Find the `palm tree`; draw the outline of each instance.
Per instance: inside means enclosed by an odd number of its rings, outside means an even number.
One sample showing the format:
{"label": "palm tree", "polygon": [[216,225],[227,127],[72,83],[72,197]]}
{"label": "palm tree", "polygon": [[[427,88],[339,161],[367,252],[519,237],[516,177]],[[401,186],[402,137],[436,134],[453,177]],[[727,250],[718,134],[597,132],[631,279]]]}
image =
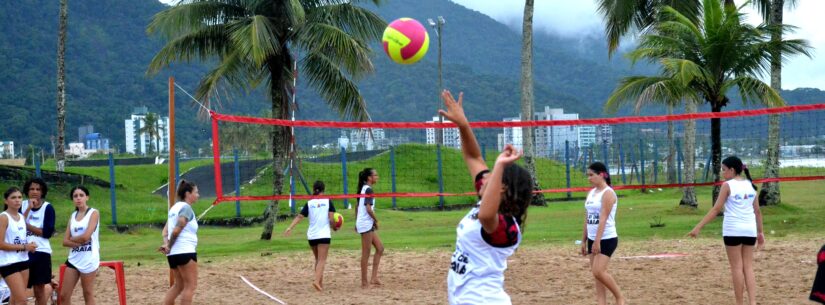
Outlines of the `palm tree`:
{"label": "palm tree", "polygon": [[[139,135],[146,134],[149,138],[150,143],[149,146],[149,151],[159,154],[160,150],[159,141],[160,137],[159,114],[149,112],[141,119],[142,127],[138,131]],[[155,145],[153,149],[152,142],[154,141]]]}
{"label": "palm tree", "polygon": [[[522,120],[529,121],[533,119],[533,75],[532,71],[533,35],[533,24],[534,0],[525,0],[525,5],[523,19],[523,40],[521,56],[522,59],[521,64],[522,71],[521,80],[521,106]],[[525,164],[533,179],[533,190],[540,190],[534,157],[533,127],[524,127],[522,130],[522,140],[524,151],[524,158]],[[531,204],[536,205],[546,205],[543,194],[541,193],[534,193]]]}
{"label": "palm tree", "polygon": [[[803,40],[792,40],[770,41],[769,35],[771,27],[764,25],[754,27],[743,23],[743,16],[736,7],[724,5],[718,0],[703,0],[703,20],[692,20],[672,7],[662,7],[655,23],[650,31],[642,36],[638,47],[627,55],[634,61],[643,59],[660,63],[664,70],[662,78],[671,80],[672,87],[656,82],[635,82],[636,90],[625,89],[625,94],[638,93],[637,98],[649,100],[650,96],[642,96],[642,86],[657,86],[651,91],[666,96],[674,95],[667,90],[674,90],[682,86],[694,92],[709,104],[713,112],[720,112],[729,102],[727,94],[730,89],[737,88],[744,103],[755,102],[769,106],[783,105],[784,101],[774,89],[758,79],[765,72],[773,50],[778,49],[786,55],[797,54],[809,55],[807,42]],[[711,119],[712,168],[719,169],[721,161],[721,119]],[[777,24],[776,30],[787,31],[788,27]],[[719,172],[714,170],[713,181],[719,181]],[[718,194],[718,186],[713,193],[714,202]]]}
{"label": "palm tree", "polygon": [[60,0],[58,37],[57,72],[57,132],[58,132],[56,148],[56,170],[60,172],[64,171],[65,159],[65,149],[64,145],[65,139],[65,117],[66,113],[65,108],[65,52],[67,33],[67,29],[68,0]]}
{"label": "palm tree", "polygon": [[[196,98],[208,102],[211,94],[220,86],[228,86],[240,90],[251,90],[263,84],[270,101],[272,118],[288,119],[289,100],[293,89],[293,65],[296,61],[309,85],[317,89],[326,102],[344,117],[364,121],[368,119],[365,102],[354,82],[373,70],[369,43],[379,39],[386,24],[378,15],[356,4],[365,2],[380,5],[381,0],[270,0],[248,1],[224,0],[187,0],[155,15],[147,30],[168,40],[167,44],[155,55],[149,67],[149,73],[155,73],[175,61],[192,61],[217,62],[217,66],[202,79],[196,92]],[[286,167],[289,128],[278,127],[271,134],[273,164],[274,168],[273,193],[282,194],[283,175],[280,169]],[[278,209],[278,201],[271,201],[264,212],[266,220],[261,238],[270,240]]]}
{"label": "palm tree", "polygon": [[[779,174],[780,116],[775,114],[769,116],[768,139],[768,145],[767,154],[765,162],[765,178],[778,178]],[[779,25],[783,24],[784,5],[788,5],[791,8],[797,4],[797,0],[769,0],[771,1],[764,0],[754,2],[766,22],[770,25]],[[759,202],[764,205],[775,205],[781,202],[780,190],[778,182],[765,182],[760,191]],[[782,68],[781,57],[781,50],[777,49],[771,54],[771,86],[776,92],[781,92],[781,72]],[[771,41],[777,42],[782,40],[782,31],[771,31]]]}

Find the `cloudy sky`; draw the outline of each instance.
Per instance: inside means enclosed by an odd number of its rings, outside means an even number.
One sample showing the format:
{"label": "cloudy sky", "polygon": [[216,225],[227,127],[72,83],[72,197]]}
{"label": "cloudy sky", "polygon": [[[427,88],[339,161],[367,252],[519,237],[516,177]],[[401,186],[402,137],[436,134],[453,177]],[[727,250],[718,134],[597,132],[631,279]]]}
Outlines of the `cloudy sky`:
{"label": "cloudy sky", "polygon": [[[783,89],[790,89],[805,87],[812,87],[825,90],[825,31],[821,30],[825,27],[825,19],[821,16],[825,9],[825,1],[819,0],[799,0],[797,6],[792,10],[785,9],[784,23],[800,27],[791,37],[807,39],[814,49],[812,60],[804,56],[793,57],[785,65],[783,71]],[[603,36],[603,30],[601,18],[596,14],[596,5],[594,0],[580,0],[576,1],[560,0],[535,0],[534,23],[535,30],[549,31],[565,36],[579,36],[583,33],[594,35]],[[520,24],[523,12],[524,1],[516,0],[450,0],[463,6],[480,12],[508,25]],[[749,21],[755,24],[761,20],[759,16],[755,11],[748,9]],[[738,4],[744,2],[740,0]]]}

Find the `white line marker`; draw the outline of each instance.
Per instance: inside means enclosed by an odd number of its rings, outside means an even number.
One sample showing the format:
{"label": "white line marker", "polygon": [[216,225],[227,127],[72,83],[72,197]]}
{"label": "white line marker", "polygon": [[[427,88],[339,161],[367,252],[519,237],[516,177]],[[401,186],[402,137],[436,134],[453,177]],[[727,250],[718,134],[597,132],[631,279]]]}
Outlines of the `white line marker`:
{"label": "white line marker", "polygon": [[255,290],[264,295],[277,302],[281,304],[286,305],[286,303],[275,297],[262,290],[254,285],[243,276],[239,276],[245,283]]}

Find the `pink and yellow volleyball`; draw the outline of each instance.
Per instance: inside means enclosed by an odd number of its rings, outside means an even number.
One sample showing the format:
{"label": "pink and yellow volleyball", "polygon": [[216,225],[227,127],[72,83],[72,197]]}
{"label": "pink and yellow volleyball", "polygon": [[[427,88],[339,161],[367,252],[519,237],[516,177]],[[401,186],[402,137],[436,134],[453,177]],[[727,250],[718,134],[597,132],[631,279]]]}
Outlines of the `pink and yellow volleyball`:
{"label": "pink and yellow volleyball", "polygon": [[338,214],[337,212],[333,214],[334,224],[335,229],[340,229],[343,225],[344,220],[343,216],[339,213]]}
{"label": "pink and yellow volleyball", "polygon": [[390,23],[383,33],[383,47],[388,56],[395,62],[401,64],[412,64],[424,57],[427,52],[429,45],[429,36],[424,26],[416,20],[411,18],[399,18]]}

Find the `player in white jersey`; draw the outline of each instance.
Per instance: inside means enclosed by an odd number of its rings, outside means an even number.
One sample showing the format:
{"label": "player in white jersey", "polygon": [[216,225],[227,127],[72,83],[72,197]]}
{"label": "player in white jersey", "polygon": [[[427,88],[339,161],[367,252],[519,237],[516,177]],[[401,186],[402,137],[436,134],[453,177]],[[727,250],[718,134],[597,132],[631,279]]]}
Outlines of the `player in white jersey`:
{"label": "player in white jersey", "polygon": [[197,282],[198,269],[196,248],[198,241],[197,234],[198,226],[192,206],[199,198],[197,185],[182,179],[177,188],[177,196],[179,201],[169,209],[167,222],[162,231],[163,243],[159,250],[162,253],[167,255],[167,260],[174,278],[174,283],[169,289],[164,297],[163,304],[174,305],[175,299],[180,296],[182,304],[188,305],[192,304]]}
{"label": "player in white jersey", "polygon": [[11,295],[9,304],[26,304],[26,286],[28,279],[28,252],[33,252],[38,246],[32,242],[27,242],[25,220],[24,215],[18,213],[22,205],[22,192],[16,187],[10,187],[4,194],[4,212],[0,213],[0,247],[0,273],[10,289]]}
{"label": "player in white jersey", "polygon": [[[334,214],[336,210],[331,200],[326,198],[316,198],[308,201],[284,233],[285,236],[289,236],[296,225],[305,218],[309,218],[309,226],[307,232],[307,237],[309,245],[315,258],[313,287],[318,291],[323,291],[323,275],[331,241],[331,233],[330,228],[336,231],[339,229],[334,224]],[[313,195],[318,196],[322,196],[325,189],[325,184],[320,180],[313,183]]]}
{"label": "player in white jersey", "polygon": [[[371,286],[380,286],[382,285],[378,277],[378,272],[380,260],[383,254],[384,248],[383,244],[378,234],[378,221],[374,214],[375,197],[362,197],[357,201],[355,213],[355,229],[361,236],[362,254],[360,263],[361,271],[362,288],[368,288]],[[361,195],[371,195],[375,193],[371,187],[377,183],[379,177],[377,171],[371,168],[366,168],[359,173],[357,189]],[[371,280],[367,279],[369,258],[372,246],[376,249],[373,258],[373,266]]]}
{"label": "player in white jersey", "polygon": [[73,291],[80,279],[85,304],[95,304],[94,284],[100,261],[99,250],[99,212],[87,205],[90,195],[88,189],[83,186],[76,186],[71,190],[70,195],[76,209],[71,215],[63,241],[63,247],[70,248],[60,294],[61,304],[70,305]]}
{"label": "player in white jersey", "polygon": [[[756,282],[753,267],[754,246],[758,245],[757,249],[763,247],[765,242],[763,232],[762,219],[757,192],[748,169],[738,157],[730,156],[722,161],[721,174],[727,181],[723,183],[718,197],[715,204],[688,235],[695,238],[706,224],[712,221],[724,209],[723,232],[723,239],[731,269],[736,304],[744,304],[744,291],[747,286],[749,304],[756,305]],[[744,171],[745,177],[740,176]]]}
{"label": "player in white jersey", "polygon": [[594,187],[588,194],[585,204],[585,213],[581,252],[582,256],[588,256],[590,261],[590,270],[594,278],[597,304],[602,305],[607,304],[607,289],[613,294],[616,304],[625,304],[625,299],[613,277],[606,271],[611,257],[618,245],[618,236],[615,221],[615,217],[618,201],[615,191],[611,187],[611,180],[606,166],[600,162],[594,162],[588,167],[587,174],[589,183]]}
{"label": "player in white jersey", "polygon": [[475,178],[475,186],[481,200],[460,222],[457,227],[456,249],[452,257],[447,279],[448,285],[448,300],[450,304],[511,304],[510,296],[504,291],[504,272],[507,267],[507,261],[521,242],[521,229],[526,218],[526,211],[532,198],[532,178],[526,170],[513,164],[522,154],[508,144],[497,159],[492,172],[487,168],[474,135],[463,110],[463,93],[457,102],[446,89],[441,95],[447,109],[438,111],[445,117],[457,125],[460,133],[462,153],[471,176]]}
{"label": "player in white jersey", "polygon": [[29,274],[28,287],[33,289],[36,305],[45,305],[51,294],[52,263],[51,258],[52,249],[49,240],[53,235],[55,231],[55,211],[52,205],[47,201],[45,201],[48,191],[48,187],[44,180],[36,177],[25,182],[23,190],[28,200],[24,201],[24,212],[27,222],[27,236],[29,240],[35,242],[38,246],[35,252],[29,253]]}

